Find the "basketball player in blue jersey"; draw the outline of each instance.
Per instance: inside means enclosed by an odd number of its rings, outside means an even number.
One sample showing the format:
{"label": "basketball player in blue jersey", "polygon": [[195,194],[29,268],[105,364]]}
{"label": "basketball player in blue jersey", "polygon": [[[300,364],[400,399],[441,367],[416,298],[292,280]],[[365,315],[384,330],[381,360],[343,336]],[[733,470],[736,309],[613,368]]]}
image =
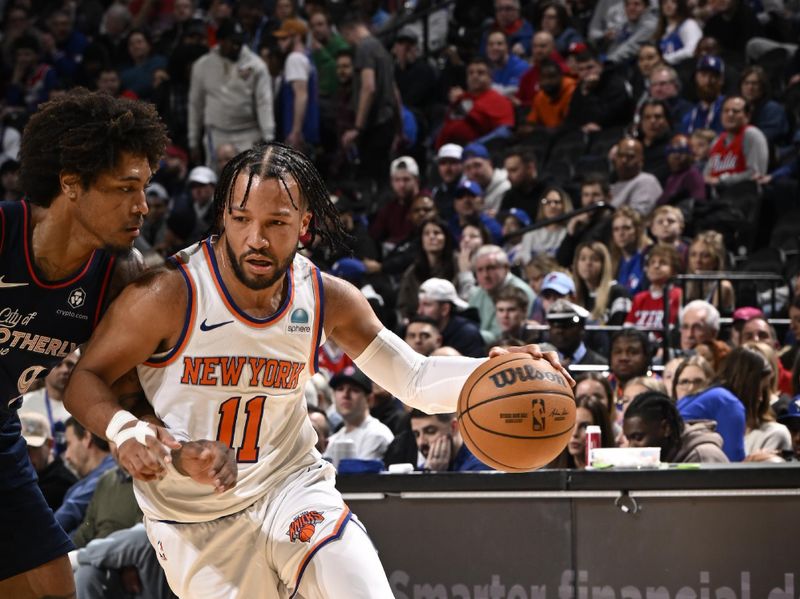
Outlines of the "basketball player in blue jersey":
{"label": "basketball player in blue jersey", "polygon": [[[0,453],[0,597],[19,599],[33,597],[75,597],[72,570],[66,555],[73,545],[55,520],[36,483],[36,474],[29,461],[16,410],[31,384],[88,339],[108,301],[139,268],[140,261],[130,251],[147,209],[144,190],[163,152],[167,139],[165,129],[151,105],[81,91],[48,102],[31,118],[23,134],[21,149],[21,183],[27,197],[21,202],[0,202]],[[171,438],[163,437],[157,446],[180,447]],[[140,445],[146,459],[153,452]],[[158,475],[152,466],[145,474]]]}
{"label": "basketball player in blue jersey", "polygon": [[[347,243],[320,175],[305,156],[286,146],[270,142],[241,153],[224,168],[215,195],[217,234],[175,255],[169,268],[152,272],[128,286],[110,308],[86,347],[64,397],[68,409],[92,430],[117,444],[122,463],[135,472],[137,465],[127,454],[147,446],[156,461],[169,450],[150,441],[165,437],[161,426],[145,423],[118,406],[109,384],[135,366],[148,401],[170,435],[180,440],[215,439],[235,449],[239,480],[231,489],[198,484],[167,462],[156,480],[135,476],[135,494],[144,512],[147,532],[173,591],[182,598],[276,599],[280,597],[378,599],[393,597],[387,579],[367,534],[334,487],[334,470],[315,449],[316,436],[306,413],[303,385],[316,370],[319,345],[332,338],[370,378],[407,403],[429,413],[454,412],[460,388],[481,359],[421,356],[381,324],[361,292],[346,282],[323,274],[297,251],[299,240],[318,235],[331,244]],[[536,346],[513,348],[560,366],[554,354],[543,355]]]}

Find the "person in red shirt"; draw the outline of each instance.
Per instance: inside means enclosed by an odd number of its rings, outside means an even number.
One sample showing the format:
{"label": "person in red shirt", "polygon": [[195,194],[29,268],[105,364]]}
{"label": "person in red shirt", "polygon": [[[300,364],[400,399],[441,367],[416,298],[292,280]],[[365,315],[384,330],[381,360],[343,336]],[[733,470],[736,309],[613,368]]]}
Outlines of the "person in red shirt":
{"label": "person in red shirt", "polygon": [[[637,293],[634,297],[632,307],[626,318],[625,322],[639,327],[656,328],[663,328],[664,304],[664,288],[669,279],[680,272],[680,255],[674,246],[660,243],[655,245],[649,250],[646,260],[645,273],[650,283],[648,290]],[[681,289],[676,286],[669,291],[669,324],[677,322],[681,299]],[[657,339],[661,338],[661,334],[656,334]]]}
{"label": "person in red shirt", "polygon": [[450,103],[443,125],[436,142],[437,149],[445,143],[467,144],[491,133],[500,127],[513,127],[515,120],[512,102],[492,89],[491,66],[485,58],[476,57],[467,65],[467,92],[456,86],[449,91]]}
{"label": "person in red shirt", "polygon": [[541,76],[541,68],[544,61],[548,59],[555,62],[564,74],[569,74],[569,67],[556,49],[554,37],[549,33],[542,31],[535,34],[532,39],[531,67],[520,78],[517,96],[520,103],[525,106],[530,106],[536,94],[540,90]]}

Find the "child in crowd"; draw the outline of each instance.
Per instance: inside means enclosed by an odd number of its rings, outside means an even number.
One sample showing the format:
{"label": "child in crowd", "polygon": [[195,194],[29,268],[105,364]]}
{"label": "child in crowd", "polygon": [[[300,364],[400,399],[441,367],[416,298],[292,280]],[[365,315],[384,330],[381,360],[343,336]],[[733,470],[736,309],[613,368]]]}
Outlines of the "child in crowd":
{"label": "child in crowd", "polygon": [[682,211],[677,207],[669,205],[664,205],[656,208],[652,214],[650,230],[655,242],[674,246],[679,253],[681,264],[681,270],[685,270],[687,265],[689,246],[682,237],[685,226],[684,216]]}
{"label": "child in crowd", "polygon": [[[674,246],[660,243],[653,246],[649,251],[646,258],[645,272],[650,284],[648,289],[635,295],[631,309],[624,322],[640,327],[655,329],[663,329],[664,303],[664,289],[667,283],[672,277],[680,272],[680,257]],[[669,324],[674,324],[677,320],[681,302],[681,289],[677,285],[669,289]],[[661,339],[661,333],[655,333],[656,339]]]}

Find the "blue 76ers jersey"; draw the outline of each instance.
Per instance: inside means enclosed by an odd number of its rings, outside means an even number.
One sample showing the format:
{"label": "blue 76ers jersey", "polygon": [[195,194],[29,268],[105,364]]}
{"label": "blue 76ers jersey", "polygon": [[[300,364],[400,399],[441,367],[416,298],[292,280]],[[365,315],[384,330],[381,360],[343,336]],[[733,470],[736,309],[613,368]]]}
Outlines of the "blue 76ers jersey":
{"label": "blue 76ers jersey", "polygon": [[26,201],[0,203],[0,413],[16,406],[18,398],[25,393],[36,378],[42,376],[88,338],[99,320],[113,269],[114,257],[101,250],[96,250],[78,270],[67,278],[56,281],[48,281],[37,271],[31,249],[31,207]]}

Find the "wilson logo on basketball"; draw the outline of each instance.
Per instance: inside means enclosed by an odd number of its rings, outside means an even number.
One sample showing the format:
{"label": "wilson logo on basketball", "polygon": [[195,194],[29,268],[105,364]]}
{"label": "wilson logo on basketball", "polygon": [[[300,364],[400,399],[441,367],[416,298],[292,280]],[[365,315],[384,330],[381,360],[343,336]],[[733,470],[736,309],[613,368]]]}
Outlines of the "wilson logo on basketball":
{"label": "wilson logo on basketball", "polygon": [[294,518],[289,527],[287,534],[292,542],[298,541],[303,542],[309,542],[315,531],[317,524],[323,522],[325,518],[319,511],[308,511],[300,514]]}
{"label": "wilson logo on basketball", "polygon": [[496,388],[502,388],[516,383],[537,380],[546,380],[557,384],[566,388],[566,383],[562,377],[554,373],[540,371],[528,364],[518,367],[508,368],[491,375],[489,377],[494,384]]}

